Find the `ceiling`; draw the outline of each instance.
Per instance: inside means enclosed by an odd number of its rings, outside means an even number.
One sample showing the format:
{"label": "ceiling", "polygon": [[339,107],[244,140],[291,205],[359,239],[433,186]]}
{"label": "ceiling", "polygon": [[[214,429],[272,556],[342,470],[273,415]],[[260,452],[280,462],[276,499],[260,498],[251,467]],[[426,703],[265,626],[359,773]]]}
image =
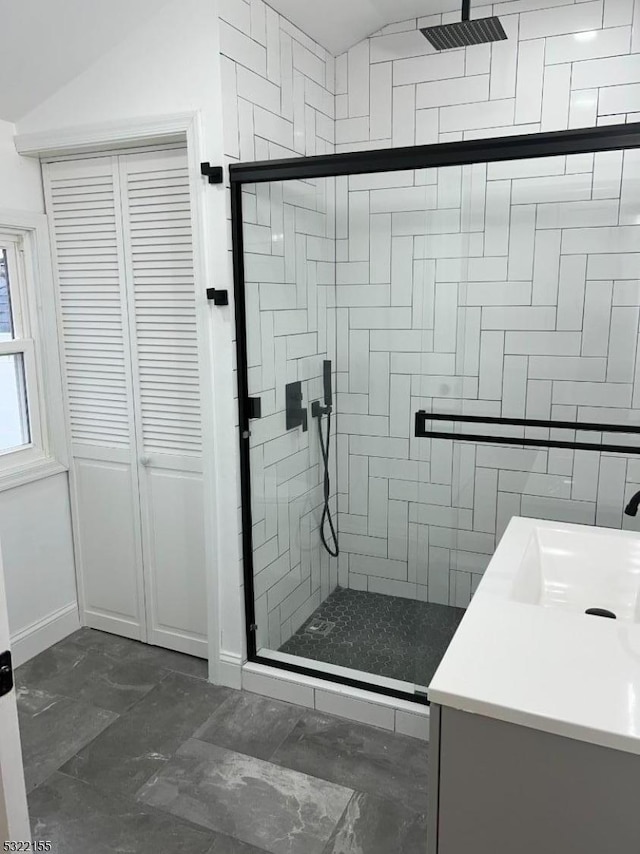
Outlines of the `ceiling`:
{"label": "ceiling", "polygon": [[[171,0],[0,0],[2,47],[0,54],[0,119],[16,122],[114,47]],[[388,24],[459,7],[461,0],[268,0],[269,4],[333,54],[337,55]]]}
{"label": "ceiling", "polygon": [[461,8],[461,0],[268,0],[269,5],[288,19],[336,56],[350,47],[388,24],[441,12]]}
{"label": "ceiling", "polygon": [[84,70],[98,58],[124,40],[133,28],[139,26],[169,0],[0,0],[0,17],[3,48],[0,52],[0,119],[16,121]]}

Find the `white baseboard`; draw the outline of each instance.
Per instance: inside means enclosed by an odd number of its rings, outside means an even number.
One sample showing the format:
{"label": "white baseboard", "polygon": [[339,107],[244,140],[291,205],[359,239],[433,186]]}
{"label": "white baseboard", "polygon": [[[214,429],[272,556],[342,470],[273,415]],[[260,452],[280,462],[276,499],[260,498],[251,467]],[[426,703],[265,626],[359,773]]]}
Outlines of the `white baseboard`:
{"label": "white baseboard", "polygon": [[222,651],[219,656],[218,671],[218,680],[221,685],[238,690],[242,689],[242,668],[243,662],[242,657],[238,654]]}
{"label": "white baseboard", "polygon": [[77,603],[71,603],[39,620],[12,635],[11,640],[13,662],[14,668],[19,666],[79,629],[80,625]]}

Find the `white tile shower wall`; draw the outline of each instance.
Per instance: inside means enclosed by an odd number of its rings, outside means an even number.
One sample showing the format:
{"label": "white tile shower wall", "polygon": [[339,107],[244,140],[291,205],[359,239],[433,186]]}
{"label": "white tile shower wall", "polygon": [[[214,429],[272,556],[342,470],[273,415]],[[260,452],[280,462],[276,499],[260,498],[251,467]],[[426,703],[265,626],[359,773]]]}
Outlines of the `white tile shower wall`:
{"label": "white tile shower wall", "polygon": [[[252,422],[251,449],[255,603],[258,647],[280,648],[337,585],[337,562],[322,551],[318,531],[322,501],[322,473],[316,425],[309,416],[309,431],[285,429],[285,384],[301,380],[305,404],[322,396],[322,364],[325,357],[335,362],[335,273],[334,182],[326,180],[253,185],[245,187],[244,202],[247,327],[250,395],[262,398],[262,418]],[[221,44],[223,77],[225,152],[230,161],[250,161],[334,152],[335,61],[327,52],[260,0],[225,0],[221,5]],[[332,456],[333,508],[335,513],[335,452]]]}
{"label": "white tile shower wall", "polygon": [[[340,523],[342,546],[339,581],[358,588],[465,607],[510,517],[515,514],[617,527],[637,525],[622,514],[623,500],[636,489],[640,476],[636,459],[563,449],[537,450],[411,438],[413,415],[420,408],[485,415],[640,424],[638,325],[640,297],[640,192],[640,155],[615,153],[358,177],[337,181],[338,256],[337,281],[339,372]],[[500,14],[509,41],[436,54],[417,28],[456,19],[458,13],[429,16],[376,34],[336,60],[336,152],[528,133],[635,120],[640,110],[640,4],[622,0],[507,0],[474,10],[474,15]]]}

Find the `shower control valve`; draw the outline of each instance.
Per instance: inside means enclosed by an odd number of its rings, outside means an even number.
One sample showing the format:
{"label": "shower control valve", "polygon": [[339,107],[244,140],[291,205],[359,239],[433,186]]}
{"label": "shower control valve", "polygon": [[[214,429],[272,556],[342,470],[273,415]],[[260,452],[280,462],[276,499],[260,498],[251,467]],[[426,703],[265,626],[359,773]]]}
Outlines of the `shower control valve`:
{"label": "shower control valve", "polygon": [[308,431],[308,415],[306,407],[303,404],[303,398],[302,383],[298,381],[287,384],[285,388],[286,424],[286,429],[289,430],[301,426],[304,433]]}

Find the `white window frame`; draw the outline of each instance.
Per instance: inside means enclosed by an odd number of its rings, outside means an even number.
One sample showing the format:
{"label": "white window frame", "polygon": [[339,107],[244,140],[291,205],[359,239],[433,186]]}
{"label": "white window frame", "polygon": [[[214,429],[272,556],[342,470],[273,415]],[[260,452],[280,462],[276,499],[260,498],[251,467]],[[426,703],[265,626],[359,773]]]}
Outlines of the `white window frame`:
{"label": "white window frame", "polygon": [[9,341],[0,342],[0,355],[22,354],[23,360],[30,433],[30,443],[14,449],[0,450],[0,491],[68,470],[68,462],[56,314],[46,216],[0,210],[0,246],[8,248],[9,283],[15,338]]}
{"label": "white window frame", "polygon": [[38,376],[36,364],[34,330],[32,326],[27,279],[25,273],[25,250],[22,236],[0,231],[0,250],[6,250],[11,315],[14,337],[8,341],[0,341],[0,356],[22,356],[22,363],[24,378],[24,394],[26,399],[29,442],[13,448],[4,449],[0,448],[0,473],[7,468],[28,465],[42,455],[44,426],[42,422]]}

